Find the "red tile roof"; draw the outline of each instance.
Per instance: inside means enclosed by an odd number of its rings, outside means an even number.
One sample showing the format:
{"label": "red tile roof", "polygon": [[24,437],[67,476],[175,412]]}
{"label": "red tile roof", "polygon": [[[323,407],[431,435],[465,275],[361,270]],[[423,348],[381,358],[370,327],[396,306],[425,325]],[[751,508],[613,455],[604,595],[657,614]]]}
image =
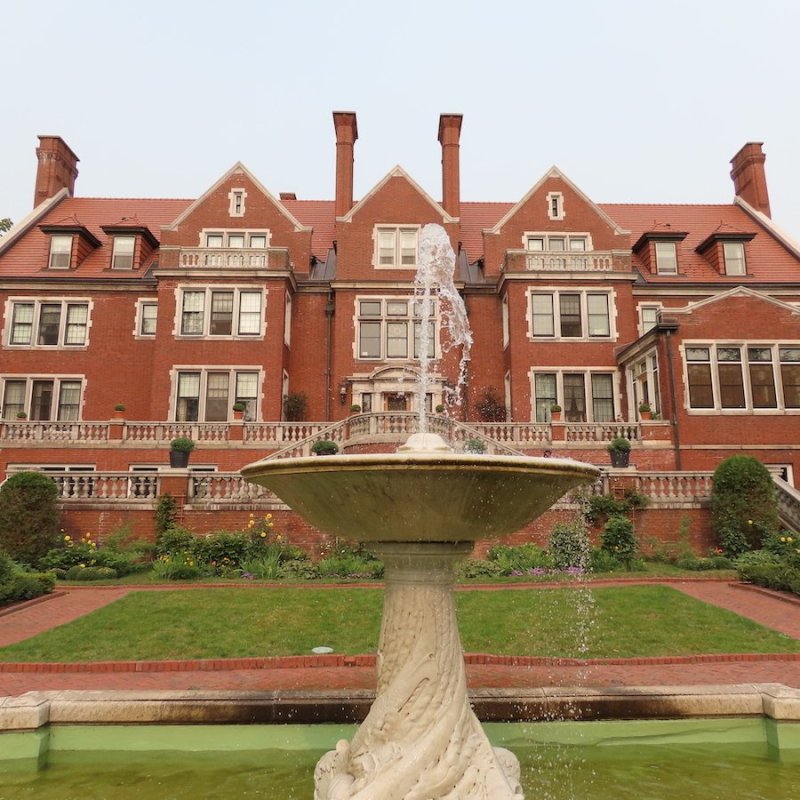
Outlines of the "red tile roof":
{"label": "red tile roof", "polygon": [[110,237],[103,230],[102,226],[118,224],[124,219],[134,225],[147,227],[156,239],[160,240],[161,226],[171,222],[193,201],[178,199],[66,198],[43,216],[31,230],[0,255],[0,270],[4,277],[40,276],[45,273],[54,274],[47,270],[49,251],[49,236],[38,229],[39,225],[78,224],[89,230],[100,242],[102,246],[93,250],[76,269],[67,274],[95,278],[121,278],[142,277],[146,271],[147,263],[141,269],[133,271],[113,271],[109,269],[111,250]]}
{"label": "red tile roof", "polygon": [[312,252],[320,261],[325,259],[335,236],[335,205],[334,201],[294,200],[282,200],[283,206],[302,223],[313,228],[312,239]]}

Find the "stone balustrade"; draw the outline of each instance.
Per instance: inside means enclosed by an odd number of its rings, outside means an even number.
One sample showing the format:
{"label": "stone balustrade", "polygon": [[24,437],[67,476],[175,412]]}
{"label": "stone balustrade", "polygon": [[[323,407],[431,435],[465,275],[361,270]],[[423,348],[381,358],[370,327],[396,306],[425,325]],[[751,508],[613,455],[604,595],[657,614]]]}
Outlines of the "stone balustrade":
{"label": "stone balustrade", "polygon": [[140,473],[117,471],[105,472],[80,472],[48,473],[48,477],[52,478],[58,489],[58,498],[64,502],[87,501],[94,503],[108,503],[141,501],[149,504],[158,498],[160,481],[158,473]]}
{"label": "stone balustrade", "polygon": [[525,250],[510,250],[506,252],[503,271],[510,272],[536,271],[557,272],[591,272],[630,271],[630,257],[613,251],[551,251],[533,252]]}
{"label": "stone balustrade", "polygon": [[290,265],[288,248],[268,248],[264,249],[246,248],[183,248],[180,252],[179,263],[181,267],[192,268],[235,269],[239,268],[258,269],[288,269]]}

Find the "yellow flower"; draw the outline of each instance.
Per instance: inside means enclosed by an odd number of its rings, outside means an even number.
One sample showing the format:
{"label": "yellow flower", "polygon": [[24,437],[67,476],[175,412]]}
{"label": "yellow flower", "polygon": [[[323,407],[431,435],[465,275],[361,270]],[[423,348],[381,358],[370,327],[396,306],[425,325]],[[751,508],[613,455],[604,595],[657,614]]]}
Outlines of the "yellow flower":
{"label": "yellow flower", "polygon": [[784,543],[787,542],[787,538],[785,536],[781,536],[783,537],[780,537],[780,541]]}
{"label": "yellow flower", "polygon": [[248,522],[247,527],[250,528],[254,527],[255,523],[253,519],[250,519]]}
{"label": "yellow flower", "polygon": [[787,542],[792,543],[794,541],[793,537],[789,536],[787,538]]}
{"label": "yellow flower", "polygon": [[266,532],[262,531],[260,534],[261,539],[262,538],[266,538],[267,535]]}
{"label": "yellow flower", "polygon": [[270,520],[272,519],[272,514],[270,513],[268,513],[265,515],[265,519]]}
{"label": "yellow flower", "polygon": [[71,536],[67,535],[65,535],[64,538],[65,541],[71,541]]}

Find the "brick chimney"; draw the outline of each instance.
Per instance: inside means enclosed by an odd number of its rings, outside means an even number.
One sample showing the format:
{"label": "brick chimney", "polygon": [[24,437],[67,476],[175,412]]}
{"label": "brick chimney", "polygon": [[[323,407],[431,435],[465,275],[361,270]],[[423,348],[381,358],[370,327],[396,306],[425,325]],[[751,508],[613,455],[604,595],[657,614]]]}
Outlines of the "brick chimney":
{"label": "brick chimney", "polygon": [[355,112],[339,112],[333,111],[333,117],[336,134],[336,170],[335,213],[336,217],[344,216],[353,207],[354,146],[358,137],[356,117]]}
{"label": "brick chimney", "polygon": [[38,163],[35,187],[34,207],[56,194],[66,186],[71,196],[74,191],[75,181],[78,175],[77,164],[79,160],[76,155],[60,136],[38,136],[40,144],[36,151]]}
{"label": "brick chimney", "polygon": [[438,140],[442,147],[442,207],[453,217],[460,217],[460,138],[461,126],[463,117],[459,114],[442,114],[439,121]]}
{"label": "brick chimney", "polygon": [[771,217],[770,205],[764,164],[766,157],[762,150],[762,142],[749,142],[743,146],[731,161],[732,166],[731,177],[734,183],[735,195],[766,216]]}

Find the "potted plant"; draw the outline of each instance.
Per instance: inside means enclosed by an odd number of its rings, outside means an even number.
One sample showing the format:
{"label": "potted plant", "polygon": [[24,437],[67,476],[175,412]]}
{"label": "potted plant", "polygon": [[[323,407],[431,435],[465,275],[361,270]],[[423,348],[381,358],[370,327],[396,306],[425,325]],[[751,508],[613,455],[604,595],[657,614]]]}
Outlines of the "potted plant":
{"label": "potted plant", "polygon": [[481,439],[471,438],[464,441],[464,452],[471,454],[485,454],[487,449],[486,442]]}
{"label": "potted plant", "polygon": [[438,414],[443,414],[446,410],[444,405],[442,404],[437,404],[435,407],[435,412]]}
{"label": "potted plant", "polygon": [[125,410],[126,409],[125,405],[121,403],[114,404],[113,413],[114,411],[113,418],[116,419],[123,419]]}
{"label": "potted plant", "polygon": [[335,455],[339,452],[339,447],[337,443],[330,440],[323,439],[315,442],[311,448],[311,452],[315,455],[320,456]]}
{"label": "potted plant", "polygon": [[550,407],[551,419],[553,421],[558,421],[561,419],[561,415],[562,409],[561,405],[557,403],[553,403]]}
{"label": "potted plant", "polygon": [[18,411],[16,414],[16,419],[19,420],[25,420],[27,419],[27,415],[25,411]]}
{"label": "potted plant", "polygon": [[622,437],[615,437],[610,443],[607,448],[611,458],[611,464],[615,467],[627,467],[629,464],[629,460],[631,445],[630,441],[626,438]]}
{"label": "potted plant", "polygon": [[187,437],[177,437],[170,442],[170,467],[175,468],[187,468],[190,454],[195,447],[194,441]]}
{"label": "potted plant", "polygon": [[352,403],[350,407],[350,412],[355,414],[356,413],[361,413],[362,409],[361,405],[356,403]]}
{"label": "potted plant", "polygon": [[234,416],[234,420],[242,420],[246,409],[246,403],[239,401],[233,403],[232,408]]}
{"label": "potted plant", "polygon": [[641,402],[638,408],[641,421],[642,420],[650,420],[652,417],[652,408],[648,402]]}

